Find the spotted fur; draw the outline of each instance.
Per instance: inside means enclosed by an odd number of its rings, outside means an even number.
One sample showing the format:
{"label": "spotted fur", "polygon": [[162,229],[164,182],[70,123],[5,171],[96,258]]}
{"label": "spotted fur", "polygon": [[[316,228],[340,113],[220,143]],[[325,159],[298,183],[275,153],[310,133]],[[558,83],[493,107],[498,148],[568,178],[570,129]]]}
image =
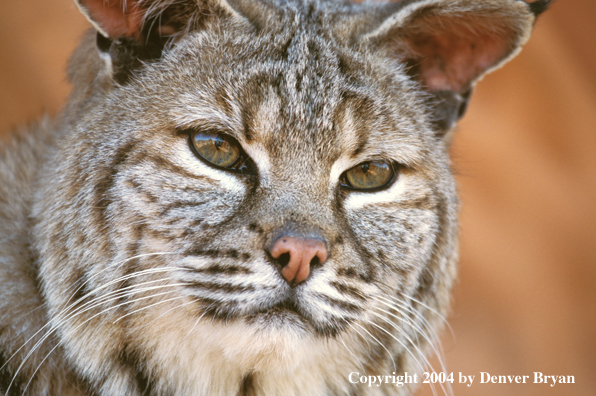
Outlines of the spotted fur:
{"label": "spotted fur", "polygon": [[[462,115],[472,87],[481,75],[512,57],[528,39],[536,15],[549,1],[528,4],[517,0],[405,0],[400,2],[355,4],[343,1],[205,0],[104,2],[79,0],[79,6],[95,25],[74,55],[69,73],[74,85],[71,100],[60,117],[19,133],[0,155],[0,395],[407,395],[416,385],[372,387],[348,381],[349,374],[388,375],[430,370],[426,355],[436,352],[437,334],[447,310],[457,262],[457,196],[447,151],[452,124]],[[324,239],[329,258],[322,264],[313,263],[308,280],[292,286],[280,275],[281,264],[266,251],[276,235],[291,226]],[[198,159],[189,146],[188,134],[198,130],[217,131],[236,138],[257,169],[255,174],[239,174],[217,169]],[[392,162],[396,181],[380,191],[362,192],[341,188],[339,181],[345,171],[370,159]]]}

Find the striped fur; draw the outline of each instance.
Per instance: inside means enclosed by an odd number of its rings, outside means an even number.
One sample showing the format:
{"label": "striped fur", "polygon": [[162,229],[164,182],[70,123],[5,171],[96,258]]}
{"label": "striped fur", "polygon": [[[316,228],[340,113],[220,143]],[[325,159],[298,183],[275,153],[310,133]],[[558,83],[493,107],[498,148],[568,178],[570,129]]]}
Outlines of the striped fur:
{"label": "striped fur", "polygon": [[[94,16],[90,2],[78,1],[102,36],[89,33],[73,57],[70,74],[74,87],[70,102],[56,123],[44,122],[7,143],[0,156],[0,395],[407,395],[417,385],[369,387],[349,382],[349,374],[388,375],[431,370],[426,355],[436,352],[437,334],[447,310],[457,262],[457,196],[447,151],[451,121],[438,124],[435,118],[446,86],[458,105],[480,75],[476,69],[437,80],[434,69],[415,68],[416,47],[429,49],[415,37],[433,38],[438,25],[452,27],[444,36],[455,41],[485,25],[491,32],[478,32],[481,42],[498,49],[479,60],[483,73],[510,58],[528,38],[539,6],[515,0],[426,0],[358,5],[340,1],[296,0],[285,2],[248,0],[234,1],[134,1],[126,5],[144,12],[143,29],[128,37],[114,37],[109,24]],[[309,280],[291,288],[264,247],[289,223],[323,235],[329,254],[326,263],[312,266]],[[256,174],[241,175],[214,168],[199,160],[189,147],[188,132],[212,129],[234,137],[256,166]],[[341,189],[338,182],[345,171],[370,159],[396,163],[397,180],[383,191],[363,192]],[[147,49],[157,33],[159,45]]]}

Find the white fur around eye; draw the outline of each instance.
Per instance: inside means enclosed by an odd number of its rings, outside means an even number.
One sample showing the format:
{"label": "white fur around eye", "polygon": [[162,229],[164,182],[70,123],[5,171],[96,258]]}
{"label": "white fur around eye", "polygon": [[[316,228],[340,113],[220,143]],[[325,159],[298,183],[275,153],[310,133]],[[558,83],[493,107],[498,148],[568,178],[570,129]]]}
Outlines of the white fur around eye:
{"label": "white fur around eye", "polygon": [[243,148],[247,154],[254,162],[256,166],[259,173],[261,179],[261,183],[266,182],[270,173],[271,169],[271,163],[270,158],[265,148],[259,144],[248,144],[250,145],[243,146]]}
{"label": "white fur around eye", "polygon": [[347,209],[360,209],[367,205],[371,205],[388,202],[396,202],[406,190],[409,182],[412,176],[405,174],[400,174],[392,185],[388,189],[375,192],[362,192],[350,191],[348,196],[344,202],[344,207]]}
{"label": "white fur around eye", "polygon": [[334,164],[330,172],[330,176],[329,181],[331,184],[331,189],[334,189],[336,185],[339,181],[341,174],[348,169],[349,169],[357,164],[354,163],[345,156],[341,156]]}

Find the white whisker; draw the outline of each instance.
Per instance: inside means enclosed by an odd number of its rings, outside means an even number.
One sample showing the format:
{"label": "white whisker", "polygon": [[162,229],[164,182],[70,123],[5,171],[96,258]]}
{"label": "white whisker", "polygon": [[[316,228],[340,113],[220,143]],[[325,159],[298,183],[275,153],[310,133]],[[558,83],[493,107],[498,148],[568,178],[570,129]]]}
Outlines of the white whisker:
{"label": "white whisker", "polygon": [[177,306],[171,308],[157,316],[157,317],[146,324],[139,327],[140,330],[149,326],[167,314],[172,311],[183,307],[190,304],[195,303],[195,301],[189,301],[184,303]]}
{"label": "white whisker", "polygon": [[[356,361],[364,373],[365,369],[359,358],[348,348],[343,339],[343,336],[342,336],[335,339],[336,341],[341,343],[344,347],[356,360]],[[349,323],[348,321],[344,319],[344,320],[348,325]]]}
{"label": "white whisker", "polygon": [[[147,309],[161,304],[167,302],[174,300],[181,299],[185,298],[187,296],[177,296],[172,298],[159,301],[159,302],[145,306],[136,310],[130,312],[120,317],[111,323],[114,324],[124,318],[129,316],[133,314]],[[140,298],[135,301],[138,301],[146,298]],[[149,296],[151,297],[147,297],[147,298],[151,298],[155,296]],[[168,293],[163,293],[166,294]]]}
{"label": "white whisker", "polygon": [[[106,299],[106,296],[101,296],[97,299],[93,299],[84,305],[92,304],[84,309],[79,309],[69,313],[65,318],[61,318],[58,322],[54,321],[47,324],[52,327],[44,335],[32,348],[27,354],[17,369],[6,391],[7,394],[14,381],[26,362],[39,347],[63,324],[79,315],[107,302],[139,293],[167,287],[189,285],[185,283],[174,284],[155,286],[125,293],[117,292],[110,292],[114,294],[122,293],[119,296]],[[143,297],[130,301],[125,302],[103,310],[89,318],[73,330],[74,331],[94,318],[112,309],[131,303],[144,299],[153,297],[173,292],[171,291],[160,293],[147,297]],[[43,329],[40,329],[35,335],[29,338],[11,357],[13,357],[36,335]],[[55,347],[43,358],[42,363],[46,360],[49,355],[57,347]],[[41,364],[40,363],[34,373],[38,371]],[[61,315],[59,314],[57,318]]]}
{"label": "white whisker", "polygon": [[213,303],[209,305],[199,317],[193,326],[190,330],[182,340],[186,339],[194,330],[198,324],[199,322],[207,312],[210,307],[213,306]]}
{"label": "white whisker", "polygon": [[[129,261],[141,258],[153,256],[159,256],[164,255],[177,254],[170,252],[157,252],[153,253],[140,254],[117,262],[116,262],[109,265],[105,268],[90,277],[74,291],[67,302],[68,303],[75,296],[78,291],[82,288],[89,282],[96,277],[100,275],[104,272],[114,267],[119,265],[124,264]],[[75,285],[71,286],[74,287]]]}
{"label": "white whisker", "polygon": [[[439,337],[434,328],[424,316],[420,312],[415,310],[410,306],[397,300],[394,302],[379,296],[379,297],[386,301],[392,306],[396,305],[402,308],[420,320],[428,333],[427,341],[429,341],[441,364],[443,370],[446,371],[444,363],[444,352],[441,344],[439,341]],[[411,319],[407,318],[412,328],[424,336],[426,333]],[[405,315],[402,319],[406,319]],[[434,342],[431,340],[437,340]]]}
{"label": "white whisker", "polygon": [[[164,292],[155,294],[148,296],[142,297],[121,303],[103,310],[87,319],[83,322],[65,334],[63,338],[68,338],[70,335],[96,317],[101,315],[108,311],[128,304],[132,304],[141,300],[152,298],[162,295],[172,293],[172,291],[167,291],[169,292]],[[26,390],[35,375],[41,366],[47,359],[54,350],[59,346],[64,343],[60,340],[46,355],[41,362],[37,367],[32,376],[31,376],[25,389]],[[21,369],[31,353],[35,350],[38,345],[34,346],[34,347],[25,358],[13,376],[13,378],[6,391],[7,395],[9,390]],[[58,329],[58,327],[56,327],[53,329],[44,336],[44,341],[52,333]],[[173,299],[182,298],[182,296],[179,296]],[[77,312],[76,315],[83,313],[81,312]],[[165,301],[172,300],[169,299]]]}
{"label": "white whisker", "polygon": [[[166,267],[168,268],[155,269],[140,271],[117,279],[108,283],[112,284],[120,282],[127,279],[130,279],[134,277],[150,273],[156,273],[177,270],[186,270],[181,267]],[[52,323],[48,322],[39,329],[22,344],[6,361],[0,368],[1,371],[26,345],[42,332],[49,327],[52,327]],[[63,309],[57,316],[59,318],[65,313],[67,313],[74,307],[81,303],[85,299],[89,297],[90,295],[95,293],[108,286],[109,285],[104,285],[95,289],[71,304],[71,305]],[[84,284],[77,289],[67,302],[68,303],[84,285]],[[40,345],[36,344],[31,351],[34,351]],[[124,263],[126,260],[116,263],[117,264]],[[146,256],[151,254],[139,255],[140,256]],[[30,356],[29,353],[25,359],[25,360]],[[90,302],[88,302],[83,305],[86,305]],[[159,253],[153,253],[154,255]],[[110,292],[109,294],[115,292]]]}
{"label": "white whisker", "polygon": [[455,337],[454,333],[450,325],[444,315],[443,315],[431,307],[424,303],[418,300],[413,297],[403,294],[403,297],[405,297],[421,305],[438,316],[449,329],[453,337]]}
{"label": "white whisker", "polygon": [[[385,317],[379,314],[372,312],[375,315],[385,321],[398,331],[415,349],[421,358],[423,359],[424,365],[421,369],[428,368],[431,372],[435,370],[432,365],[423,352],[413,340],[409,337],[405,331]],[[419,364],[418,360],[414,356],[414,355],[409,348],[399,341],[410,354],[417,362]],[[440,385],[446,395],[448,393],[441,382]],[[423,333],[419,333],[429,341],[434,350],[434,344],[428,340]],[[380,309],[383,312],[387,313],[398,318],[397,316],[393,315],[387,311]],[[431,384],[431,387],[434,387],[433,384]],[[446,371],[444,367],[441,368]],[[435,394],[434,389],[433,390],[433,394]],[[396,340],[398,339],[394,337]]]}
{"label": "white whisker", "polygon": [[[391,359],[393,363],[394,369],[394,371],[397,371],[397,367],[394,360],[393,356],[386,347],[383,343],[382,343],[367,330],[362,326],[361,325],[356,323],[355,325],[359,327],[363,330],[373,339],[386,351],[388,355]],[[374,324],[374,323],[369,321],[368,320],[369,324]]]}

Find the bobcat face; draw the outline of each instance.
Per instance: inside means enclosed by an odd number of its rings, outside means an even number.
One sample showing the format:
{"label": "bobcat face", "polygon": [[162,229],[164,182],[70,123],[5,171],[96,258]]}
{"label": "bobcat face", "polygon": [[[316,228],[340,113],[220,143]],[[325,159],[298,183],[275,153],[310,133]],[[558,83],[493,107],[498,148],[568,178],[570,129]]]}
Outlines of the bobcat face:
{"label": "bobcat face", "polygon": [[[474,2],[438,0],[367,6],[301,2],[276,6],[268,3],[206,1],[198,11],[194,2],[114,3],[79,1],[99,32],[96,53],[85,47],[76,56],[95,66],[74,68],[75,92],[64,117],[64,131],[35,208],[35,238],[40,257],[40,277],[52,327],[71,363],[99,394],[232,394],[258,376],[261,394],[281,394],[290,389],[304,389],[305,394],[347,394],[355,389],[344,377],[358,365],[375,374],[421,370],[441,315],[446,311],[457,259],[457,197],[449,165],[447,133],[462,114],[474,80],[507,57],[526,40],[535,15],[524,1],[496,0],[485,6]],[[110,19],[124,6],[123,21]],[[138,19],[138,11],[145,12],[143,24]],[[166,32],[172,39],[164,46]]]}
{"label": "bobcat face", "polygon": [[[373,319],[366,311],[382,303],[373,299],[386,295],[412,294],[436,252],[437,238],[453,238],[453,232],[456,201],[444,147],[429,124],[415,85],[399,70],[361,58],[331,35],[308,34],[298,25],[261,37],[256,34],[232,37],[200,33],[187,36],[158,64],[148,66],[138,78],[112,91],[90,119],[84,118],[75,127],[86,132],[72,138],[80,150],[71,154],[64,166],[72,170],[84,163],[92,172],[85,181],[75,177],[63,189],[75,192],[76,211],[89,223],[83,251],[92,256],[97,277],[89,281],[83,290],[111,283],[118,277],[144,273],[113,284],[114,292],[143,285],[177,285],[160,289],[177,304],[189,302],[187,309],[207,320],[241,321],[260,326],[288,326],[314,336],[336,335],[354,322]],[[327,251],[326,262],[311,265],[309,278],[294,286],[281,275],[283,263],[271,256],[269,246],[281,235],[303,235],[322,241]],[[226,137],[248,158],[246,170],[224,169],[203,159],[194,149],[192,137],[200,133]],[[342,184],[342,175],[363,163],[387,163],[391,180],[379,188],[359,189]],[[135,303],[113,310],[116,316],[128,313]],[[88,260],[72,260],[83,274]],[[68,229],[63,238],[72,238]]]}

